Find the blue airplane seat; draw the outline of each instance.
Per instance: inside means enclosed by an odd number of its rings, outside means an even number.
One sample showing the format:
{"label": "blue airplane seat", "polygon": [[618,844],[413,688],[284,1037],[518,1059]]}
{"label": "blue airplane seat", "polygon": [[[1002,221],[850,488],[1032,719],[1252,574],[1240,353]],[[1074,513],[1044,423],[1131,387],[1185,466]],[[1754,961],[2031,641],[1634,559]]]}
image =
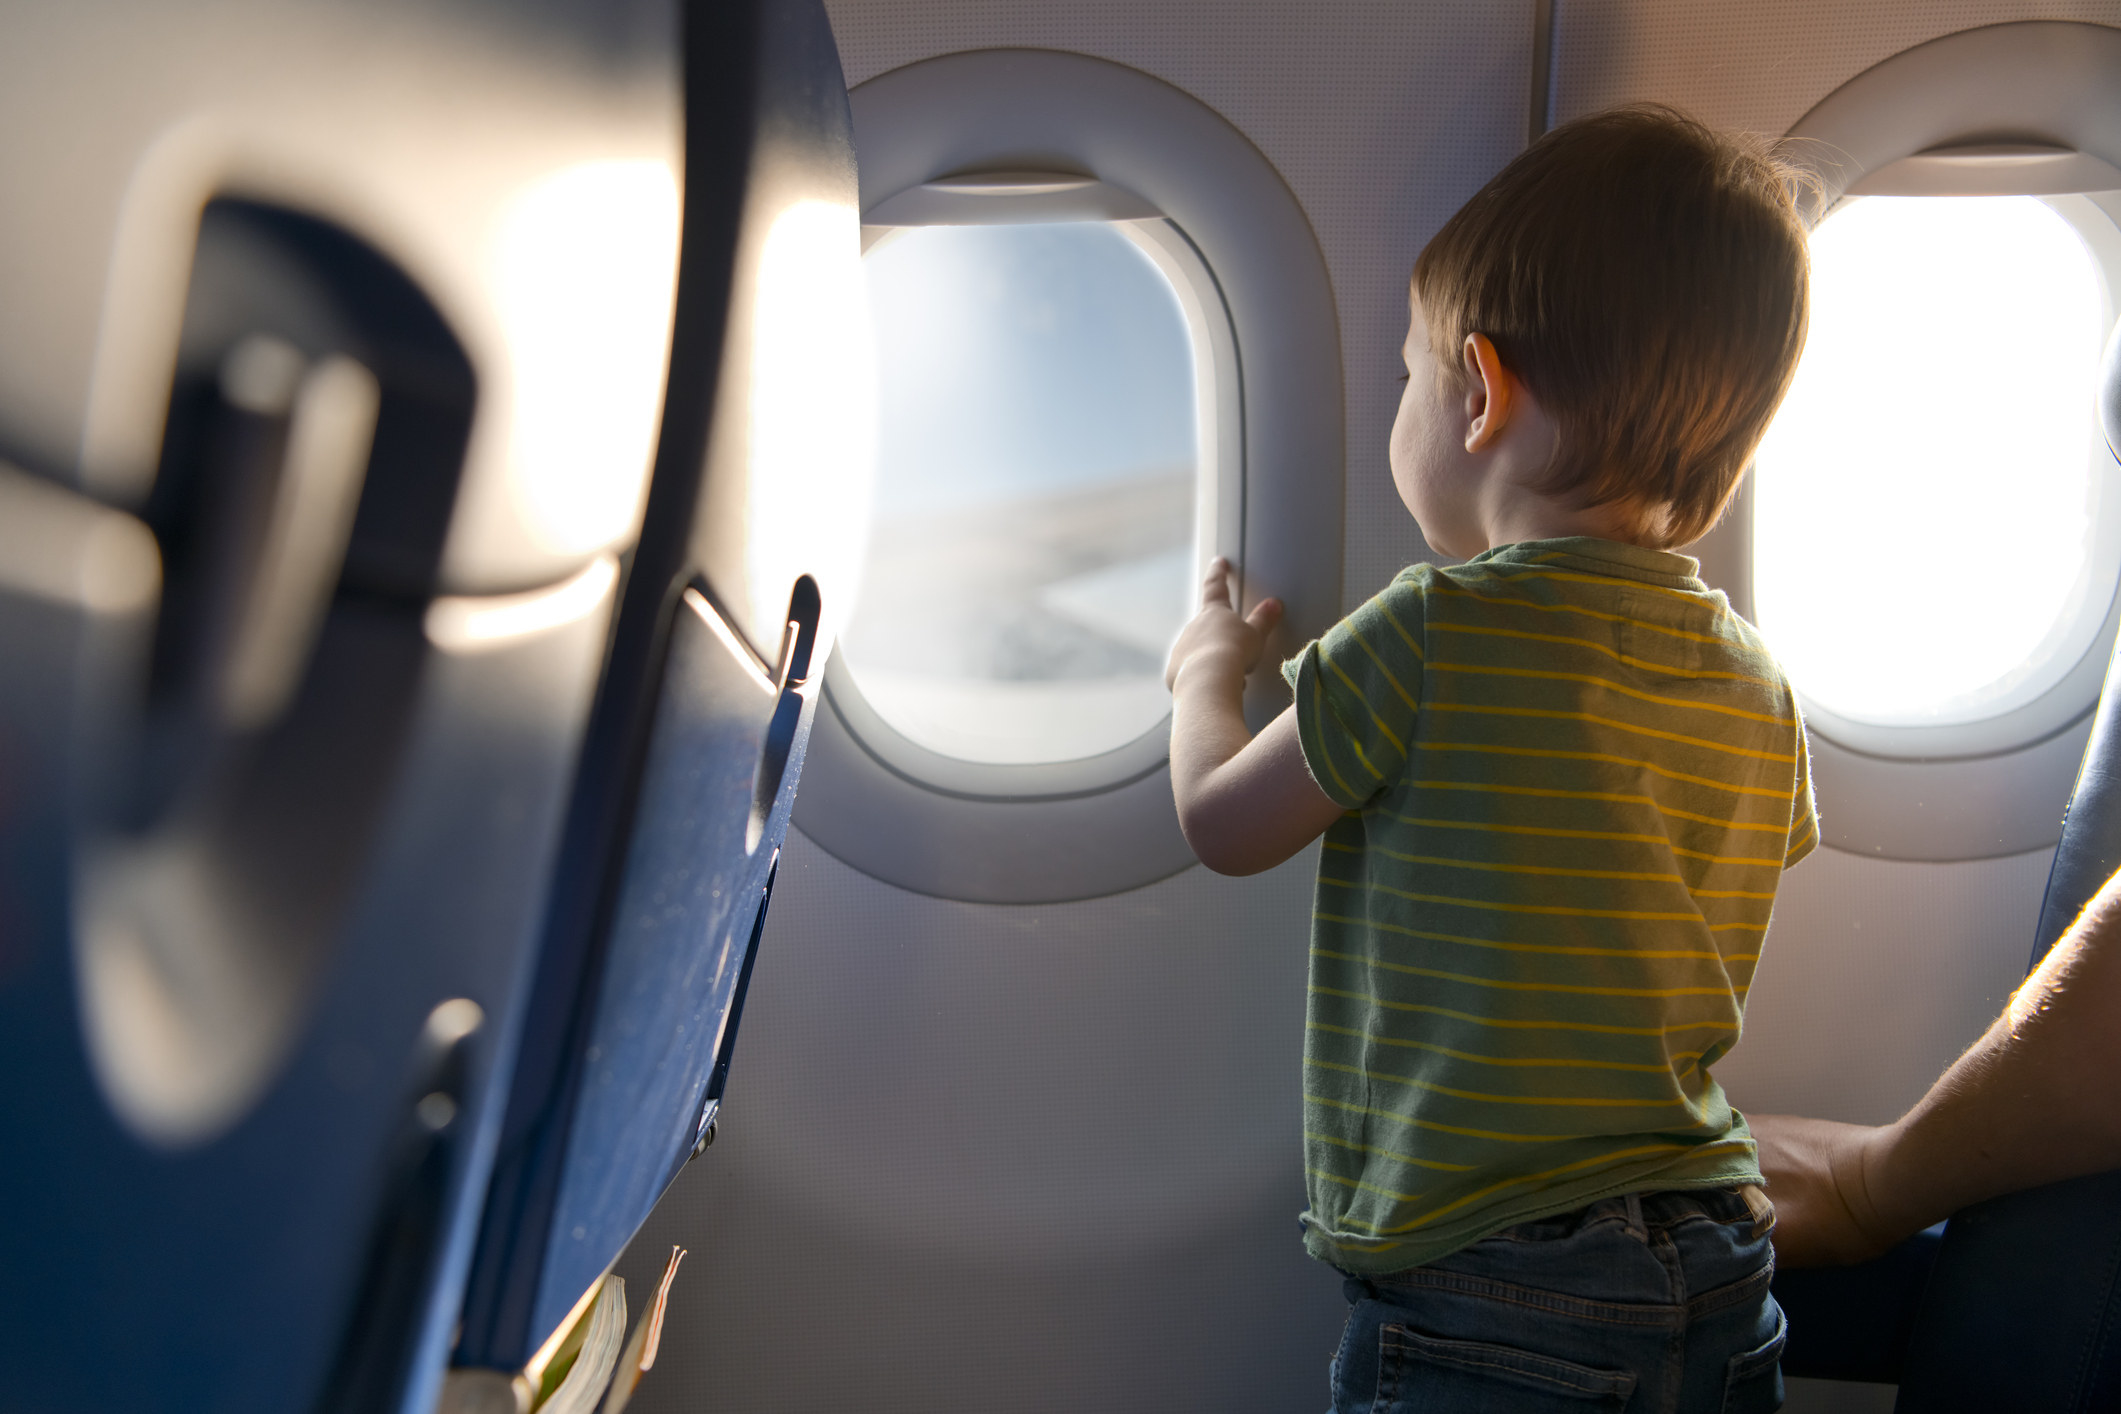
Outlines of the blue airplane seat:
{"label": "blue airplane seat", "polygon": [[1873,1261],[1848,1268],[1817,1268],[1777,1271],[1772,1290],[1790,1320],[1782,1367],[1786,1374],[1816,1378],[1886,1383],[1899,1383],[1906,1367],[1922,1291],[1935,1265],[1946,1226],[1938,1223]]}
{"label": "blue airplane seat", "polygon": [[[844,85],[817,0],[549,0],[523,7],[436,0],[228,0],[211,17],[145,0],[0,11],[0,180],[20,218],[0,238],[0,977],[0,1320],[13,1336],[0,1406],[27,1411],[431,1411],[460,1325],[477,1341],[464,1299],[497,1153],[531,1176],[507,1212],[572,1224],[641,1207],[688,1152],[720,1078],[779,844],[867,483],[856,445],[859,234]],[[513,1260],[532,1247],[528,1216],[488,1247]],[[615,901],[647,927],[602,929]]]}
{"label": "blue airplane seat", "polygon": [[[838,339],[860,340],[858,263],[828,283],[785,263],[827,227],[858,262],[858,206],[849,100],[829,22],[818,0],[729,0],[687,8],[685,253],[660,459],[574,797],[456,1350],[461,1367],[518,1368],[617,1259],[676,1173],[711,1144],[816,704],[834,587],[807,573],[773,587],[773,636],[746,639],[731,604],[727,518],[744,507],[732,487],[764,500],[756,442],[730,435],[716,402],[757,412],[791,376],[803,397],[780,414],[805,420],[849,419],[843,456],[866,457],[866,430],[829,379]],[[803,304],[823,288],[845,297],[844,321],[762,339],[764,322],[789,305],[791,274]],[[866,483],[798,504],[802,518],[862,534]],[[744,174],[746,182],[697,181],[700,174]],[[773,343],[792,364],[770,369]]]}
{"label": "blue airplane seat", "polygon": [[[1791,1322],[1784,1367],[1790,1375],[1899,1382],[1898,1414],[1983,1414],[2092,1414],[2121,1408],[2121,1171],[2088,1176],[1977,1203],[1870,1264],[1778,1274],[1774,1289]],[[2115,652],[2048,880],[2028,970],[2034,969],[2121,862],[2121,651]],[[2121,333],[2107,348],[2100,386],[2100,415],[2108,446],[2121,459]]]}

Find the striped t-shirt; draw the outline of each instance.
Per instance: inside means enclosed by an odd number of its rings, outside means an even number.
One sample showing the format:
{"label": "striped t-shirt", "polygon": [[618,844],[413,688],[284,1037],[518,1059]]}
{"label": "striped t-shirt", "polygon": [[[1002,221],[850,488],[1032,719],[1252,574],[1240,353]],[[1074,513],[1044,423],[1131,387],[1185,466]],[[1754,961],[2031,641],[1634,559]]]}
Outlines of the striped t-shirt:
{"label": "striped t-shirt", "polygon": [[1429,1262],[1501,1228],[1628,1191],[1759,1182],[1753,1141],[1708,1070],[1735,1042],[1780,874],[1817,841],[1804,740],[1791,687],[1753,628],[1698,579],[1692,558],[1602,540],[1575,537],[1502,546],[1454,568],[1417,564],[1287,664],[1307,766],[1325,793],[1350,810],[1325,833],[1315,900],[1304,1077],[1309,1251],[1349,1271],[1387,1272]]}

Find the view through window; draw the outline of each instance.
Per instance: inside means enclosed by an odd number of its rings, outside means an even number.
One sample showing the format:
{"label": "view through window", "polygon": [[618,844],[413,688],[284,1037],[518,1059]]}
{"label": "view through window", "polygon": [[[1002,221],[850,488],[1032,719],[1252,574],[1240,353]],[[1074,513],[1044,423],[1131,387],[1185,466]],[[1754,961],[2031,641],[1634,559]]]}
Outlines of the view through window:
{"label": "view through window", "polygon": [[1110,222],[907,228],[879,243],[865,258],[878,351],[879,431],[873,531],[860,603],[842,641],[846,663],[865,698],[889,724],[917,743],[950,757],[992,764],[1075,760],[1121,746],[1158,724],[1170,709],[1162,681],[1163,656],[1189,610],[1196,494],[1196,385],[1191,333],[1171,283],[1141,248]]}
{"label": "view through window", "polygon": [[2094,427],[2092,398],[2107,301],[2095,259],[2077,229],[2048,203],[2034,197],[1867,197],[1847,203],[1812,235],[1813,291],[1809,341],[1796,380],[1756,459],[1754,592],[1761,626],[1797,684],[1812,701],[1854,721],[1895,726],[1969,722],[2003,713],[2054,685],[2088,647],[2114,585],[2093,572],[2095,511],[2110,461]]}

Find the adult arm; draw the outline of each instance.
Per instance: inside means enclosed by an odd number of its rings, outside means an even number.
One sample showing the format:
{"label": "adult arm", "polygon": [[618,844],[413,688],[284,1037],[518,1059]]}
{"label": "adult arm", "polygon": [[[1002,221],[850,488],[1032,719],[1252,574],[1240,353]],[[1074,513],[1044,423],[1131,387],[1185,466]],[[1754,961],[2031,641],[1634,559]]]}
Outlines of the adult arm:
{"label": "adult arm", "polygon": [[2105,885],[1989,1028],[1900,1120],[1874,1128],[1789,1116],[1759,1116],[1751,1121],[1777,1214],[1776,1250],[1779,1263],[1792,1267],[1862,1261],[1970,1204],[2000,1194],[2121,1167],[2121,872]]}
{"label": "adult arm", "polygon": [[1168,661],[1166,679],[1174,698],[1171,769],[1181,828],[1199,859],[1216,872],[1241,875],[1260,872],[1288,859],[1323,832],[1343,811],[1315,784],[1304,761],[1293,708],[1284,711],[1255,738],[1241,713],[1244,680],[1264,652],[1266,636],[1283,612],[1277,600],[1267,599],[1242,616],[1230,605],[1229,562],[1217,558],[1203,583],[1201,609],[1180,634]]}

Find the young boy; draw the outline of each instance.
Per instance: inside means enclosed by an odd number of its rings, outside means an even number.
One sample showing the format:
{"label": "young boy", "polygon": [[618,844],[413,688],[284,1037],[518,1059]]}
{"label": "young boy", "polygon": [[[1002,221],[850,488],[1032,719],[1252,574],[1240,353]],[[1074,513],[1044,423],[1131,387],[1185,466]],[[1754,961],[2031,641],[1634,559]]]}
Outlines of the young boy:
{"label": "young boy", "polygon": [[1185,834],[1206,864],[1232,874],[1270,868],[1324,833],[1316,894],[1304,1067],[1308,1250],[1344,1271],[1353,1308],[1332,1377],[1336,1410],[1577,1408],[1747,1410],[1779,1407],[1782,1318],[1769,1295],[1771,1219],[1748,1130],[1708,1072],[1735,1041],[1780,873],[1816,842],[1802,730],[1791,688],[1758,636],[1673,548],[1700,537],[1723,510],[1792,375],[1806,333],[1807,256],[1785,171],[1759,149],[1661,108],[1629,108],[1557,128],[1513,161],[1441,230],[1414,266],[1404,395],[1389,448],[1395,485],[1430,547],[1465,564],[1415,565],[1284,667],[1295,703],[1254,739],[1240,716],[1242,685],[1281,609],[1272,599],[1239,616],[1220,561],[1171,656],[1174,785]]}

